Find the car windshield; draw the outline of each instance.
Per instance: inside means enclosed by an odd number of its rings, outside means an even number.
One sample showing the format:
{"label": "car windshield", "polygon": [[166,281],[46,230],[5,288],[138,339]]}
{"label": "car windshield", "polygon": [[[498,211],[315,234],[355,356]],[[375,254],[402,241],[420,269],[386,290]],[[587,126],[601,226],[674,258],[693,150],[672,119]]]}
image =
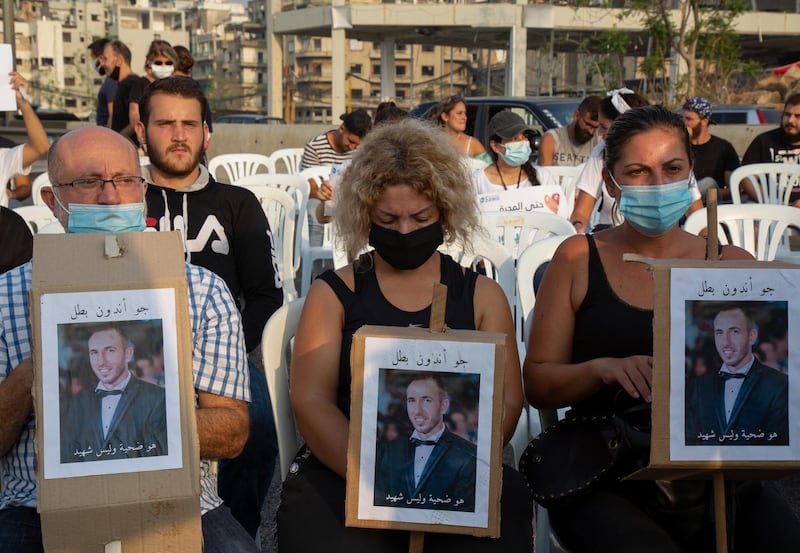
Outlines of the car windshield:
{"label": "car windshield", "polygon": [[543,114],[552,122],[554,127],[562,127],[570,124],[573,120],[573,115],[577,108],[578,102],[573,103],[560,103],[546,104],[541,106]]}

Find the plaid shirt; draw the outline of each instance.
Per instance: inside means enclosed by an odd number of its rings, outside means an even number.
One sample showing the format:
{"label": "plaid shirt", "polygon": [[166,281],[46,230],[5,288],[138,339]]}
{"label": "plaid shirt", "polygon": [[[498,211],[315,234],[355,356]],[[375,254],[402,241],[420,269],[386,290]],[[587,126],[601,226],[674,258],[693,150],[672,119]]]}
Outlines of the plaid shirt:
{"label": "plaid shirt", "polygon": [[[194,385],[195,389],[226,397],[249,401],[249,373],[239,312],[224,281],[209,270],[186,263],[189,302],[193,341],[193,363]],[[20,362],[31,356],[30,329],[28,321],[28,294],[31,284],[31,261],[0,276],[0,384]],[[0,486],[0,509],[15,506],[36,507],[36,461],[34,451],[34,417],[31,413],[17,441],[6,455],[0,459],[2,466],[2,482]],[[200,459],[201,512],[204,513],[223,504],[217,493],[216,473],[211,470],[210,459]]]}

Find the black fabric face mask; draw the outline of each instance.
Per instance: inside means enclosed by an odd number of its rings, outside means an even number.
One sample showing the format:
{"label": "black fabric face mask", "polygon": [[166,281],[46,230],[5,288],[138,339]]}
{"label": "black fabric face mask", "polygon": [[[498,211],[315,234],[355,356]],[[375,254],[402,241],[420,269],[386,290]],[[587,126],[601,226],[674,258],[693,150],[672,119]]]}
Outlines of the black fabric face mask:
{"label": "black fabric face mask", "polygon": [[374,247],[376,251],[389,265],[399,270],[412,270],[418,268],[427,261],[444,241],[442,224],[439,220],[427,226],[406,234],[372,223],[369,235],[369,244]]}

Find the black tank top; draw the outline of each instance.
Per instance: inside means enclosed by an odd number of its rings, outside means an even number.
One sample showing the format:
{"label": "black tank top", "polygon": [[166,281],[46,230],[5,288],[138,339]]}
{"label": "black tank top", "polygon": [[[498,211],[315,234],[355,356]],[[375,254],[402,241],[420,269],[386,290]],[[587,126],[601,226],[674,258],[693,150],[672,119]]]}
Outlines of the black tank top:
{"label": "black tank top", "polygon": [[[634,355],[653,355],[653,311],[632,306],[622,301],[612,289],[607,279],[593,236],[587,233],[589,254],[588,261],[588,285],[586,295],[575,316],[575,325],[572,352],[572,363],[578,363],[600,357],[611,357],[622,358]],[[621,388],[617,386],[608,386],[596,394],[574,405],[574,412],[582,414],[609,413],[613,406],[614,397]]]}
{"label": "black tank top", "polygon": [[[431,305],[422,310],[414,312],[400,310],[390,303],[381,292],[370,253],[365,255],[354,266],[355,291],[351,291],[343,281],[332,271],[327,271],[318,277],[323,280],[331,287],[344,308],[344,325],[342,331],[342,339],[337,404],[340,410],[349,418],[350,412],[351,378],[350,355],[353,334],[363,325],[403,326],[416,326],[429,327]],[[469,269],[465,270],[449,256],[440,253],[440,282],[448,286],[445,322],[450,329],[475,330],[475,321],[473,299],[477,274]]]}

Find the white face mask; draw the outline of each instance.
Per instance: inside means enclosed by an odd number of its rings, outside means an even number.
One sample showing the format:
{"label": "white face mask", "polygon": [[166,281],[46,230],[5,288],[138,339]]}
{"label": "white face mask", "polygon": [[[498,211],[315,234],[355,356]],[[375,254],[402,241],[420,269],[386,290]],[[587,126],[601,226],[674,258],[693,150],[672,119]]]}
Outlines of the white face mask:
{"label": "white face mask", "polygon": [[174,69],[174,65],[158,65],[152,64],[151,68],[153,75],[158,79],[162,79],[170,77],[173,73]]}

